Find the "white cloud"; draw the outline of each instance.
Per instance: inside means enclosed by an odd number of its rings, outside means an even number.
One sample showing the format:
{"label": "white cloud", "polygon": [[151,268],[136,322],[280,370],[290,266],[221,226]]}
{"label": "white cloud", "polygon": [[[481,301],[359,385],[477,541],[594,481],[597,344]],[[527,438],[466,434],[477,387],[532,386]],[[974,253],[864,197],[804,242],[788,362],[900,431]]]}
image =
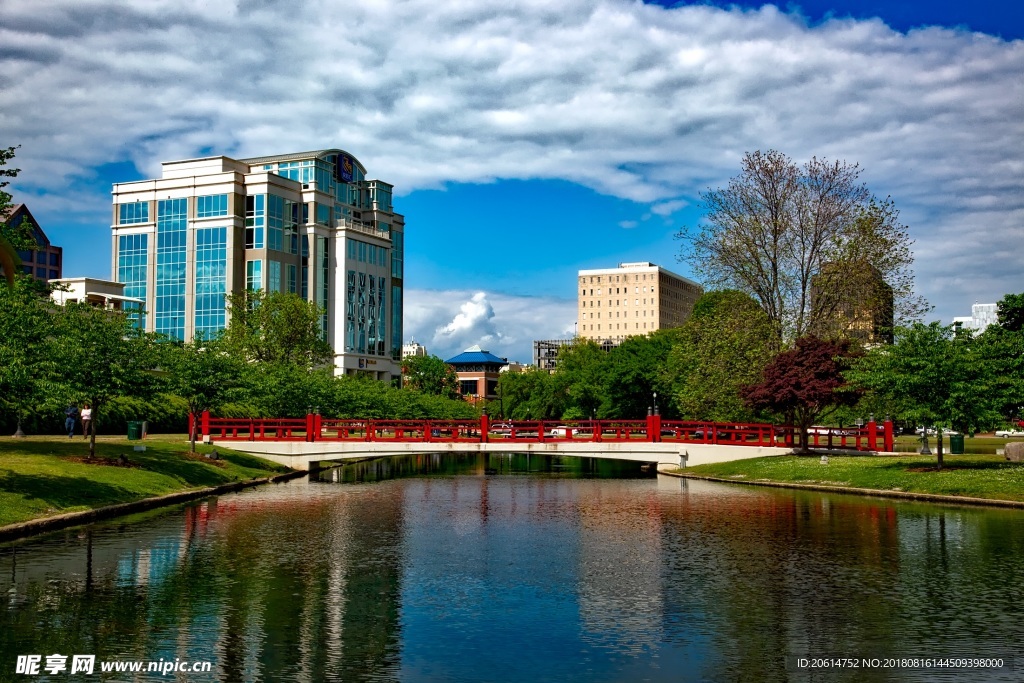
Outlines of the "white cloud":
{"label": "white cloud", "polygon": [[[894,197],[915,237],[920,287],[946,317],[969,311],[970,302],[1020,290],[1020,238],[1024,224],[1024,116],[1024,42],[931,27],[900,34],[878,21],[830,20],[813,27],[768,5],[757,11],[690,6],[669,9],[623,0],[434,2],[239,0],[235,3],[6,0],[0,36],[0,144],[19,144],[20,191],[57,192],[96,165],[128,159],[153,176],[160,161],[214,152],[241,156],[341,146],[402,192],[452,181],[482,182],[500,178],[556,178],[570,180],[609,194],[654,204],[651,211],[662,216],[737,173],[742,152],[776,147],[800,161],[813,154],[862,162],[871,189]],[[98,225],[109,221],[109,209],[97,213]]]}
{"label": "white cloud", "polygon": [[480,291],[438,291],[411,289],[405,292],[404,338],[415,338],[425,345],[431,354],[448,359],[474,344],[498,356],[521,362],[530,362],[532,358],[532,341],[543,339],[571,338],[576,317],[576,302],[548,297],[527,297]]}
{"label": "white cloud", "polygon": [[638,226],[638,222],[634,220],[623,220],[618,223],[619,227],[626,229],[633,229]]}

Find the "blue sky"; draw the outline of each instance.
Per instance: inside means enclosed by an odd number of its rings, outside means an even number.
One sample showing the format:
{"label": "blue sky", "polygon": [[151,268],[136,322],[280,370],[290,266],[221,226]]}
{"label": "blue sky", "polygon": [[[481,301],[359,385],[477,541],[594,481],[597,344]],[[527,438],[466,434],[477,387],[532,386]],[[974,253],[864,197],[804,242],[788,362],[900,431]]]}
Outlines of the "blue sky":
{"label": "blue sky", "polygon": [[356,155],[374,176],[393,183],[408,227],[406,333],[445,358],[476,342],[502,356],[528,361],[531,340],[570,334],[575,320],[575,273],[580,268],[610,267],[621,261],[651,261],[690,276],[674,233],[700,221],[699,193],[736,175],[743,152],[774,147],[801,161],[815,155],[861,163],[865,182],[878,196],[892,195],[914,239],[918,289],[934,306],[934,319],[968,314],[972,303],[1024,290],[1020,245],[1024,224],[1024,13],[1011,2],[932,2],[668,3],[642,5],[624,0],[567,0],[556,4],[522,0],[464,3],[311,0],[299,6],[282,1],[114,0],[5,0],[0,37],[0,145],[20,144],[15,200],[26,202],[53,241],[65,247],[65,274],[110,277],[110,183],[157,176],[160,161],[210,154],[247,156],[341,146]]}

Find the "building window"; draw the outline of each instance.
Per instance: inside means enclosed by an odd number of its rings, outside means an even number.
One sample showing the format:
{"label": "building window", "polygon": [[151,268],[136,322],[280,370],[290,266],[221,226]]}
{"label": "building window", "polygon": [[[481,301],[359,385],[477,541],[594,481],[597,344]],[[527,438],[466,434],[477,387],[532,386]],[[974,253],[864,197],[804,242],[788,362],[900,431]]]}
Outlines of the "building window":
{"label": "building window", "polygon": [[249,290],[258,290],[262,289],[262,260],[251,260],[246,262],[246,288]]}
{"label": "building window", "polygon": [[281,263],[274,260],[269,260],[268,263],[269,268],[268,273],[268,292],[281,292]]}
{"label": "building window", "polygon": [[119,224],[125,225],[134,224],[149,222],[148,210],[149,206],[148,202],[134,202],[136,203],[123,204],[119,205]]}
{"label": "building window", "polygon": [[393,285],[391,289],[392,294],[391,305],[391,344],[392,358],[398,361],[401,357],[401,342],[403,334],[402,330],[403,302],[402,288],[398,286]]}
{"label": "building window", "polygon": [[288,264],[287,269],[288,278],[287,281],[288,292],[293,294],[297,292],[297,266],[294,264]]}
{"label": "building window", "polygon": [[227,252],[227,227],[211,227],[196,229],[194,323],[196,336],[211,337],[226,326],[225,304]]}
{"label": "building window", "polygon": [[[117,280],[125,284],[124,295],[146,301],[147,295],[148,267],[148,234],[135,234],[133,235],[121,235],[118,239],[117,268]],[[145,329],[145,317],[143,312],[136,321],[137,327]]]}
{"label": "building window", "polygon": [[59,265],[59,257],[57,253],[49,253],[49,265],[55,267]]}
{"label": "building window", "polygon": [[246,216],[245,220],[246,230],[246,238],[245,249],[264,249],[264,235],[266,215],[266,199],[265,195],[246,196]]}
{"label": "building window", "polygon": [[181,198],[158,201],[156,228],[156,270],[155,331],[183,341],[185,330],[185,289],[188,199]]}
{"label": "building window", "polygon": [[197,197],[197,218],[219,217],[228,215],[228,207],[227,194],[201,196]]}
{"label": "building window", "polygon": [[403,278],[404,266],[404,233],[396,231],[392,232],[392,277],[400,279]]}

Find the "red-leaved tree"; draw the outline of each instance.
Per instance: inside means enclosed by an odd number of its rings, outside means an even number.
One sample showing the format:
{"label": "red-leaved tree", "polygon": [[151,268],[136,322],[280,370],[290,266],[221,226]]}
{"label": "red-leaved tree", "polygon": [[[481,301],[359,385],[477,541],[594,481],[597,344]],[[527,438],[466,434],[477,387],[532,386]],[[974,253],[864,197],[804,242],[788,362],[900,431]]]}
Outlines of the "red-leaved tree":
{"label": "red-leaved tree", "polygon": [[766,410],[783,416],[799,428],[801,449],[806,452],[808,448],[807,429],[838,407],[855,404],[861,395],[858,391],[848,386],[842,375],[852,358],[861,353],[852,349],[849,340],[827,341],[811,335],[796,339],[795,348],[778,354],[765,368],[762,382],[741,388],[741,394],[748,407],[757,410]]}

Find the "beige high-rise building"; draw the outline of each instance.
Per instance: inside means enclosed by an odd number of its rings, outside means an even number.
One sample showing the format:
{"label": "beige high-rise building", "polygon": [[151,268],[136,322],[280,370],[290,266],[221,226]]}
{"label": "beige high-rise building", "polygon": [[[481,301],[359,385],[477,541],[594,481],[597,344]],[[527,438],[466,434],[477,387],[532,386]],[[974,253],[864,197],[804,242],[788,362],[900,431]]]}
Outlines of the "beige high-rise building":
{"label": "beige high-rise building", "polygon": [[691,313],[696,302],[703,292],[703,288],[691,280],[648,262],[620,263],[616,268],[584,270],[578,271],[578,336],[595,340],[610,340],[617,343],[629,336],[643,335],[658,329],[676,327],[682,324]]}

